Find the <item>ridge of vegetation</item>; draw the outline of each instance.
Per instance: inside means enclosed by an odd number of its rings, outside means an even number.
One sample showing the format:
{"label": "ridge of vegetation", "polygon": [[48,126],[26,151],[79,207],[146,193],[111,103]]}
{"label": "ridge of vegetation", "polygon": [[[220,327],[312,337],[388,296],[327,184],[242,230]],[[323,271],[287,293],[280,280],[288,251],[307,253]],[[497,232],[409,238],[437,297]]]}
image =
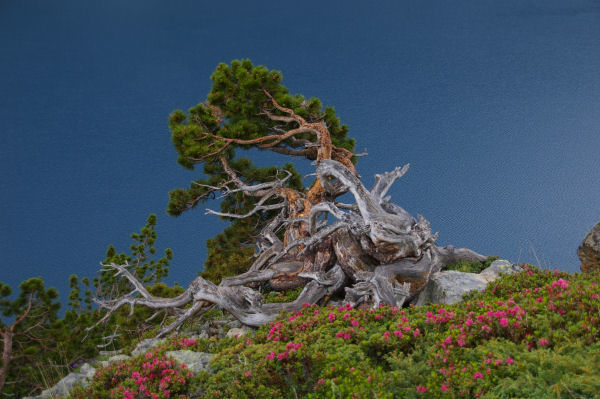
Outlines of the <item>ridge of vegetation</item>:
{"label": "ridge of vegetation", "polygon": [[[600,275],[554,272],[527,265],[524,272],[504,277],[490,284],[484,292],[471,292],[458,304],[403,308],[384,306],[377,309],[353,309],[348,306],[330,307],[307,306],[300,311],[282,314],[276,321],[258,329],[254,335],[220,340],[172,337],[163,345],[147,353],[100,370],[90,387],[76,389],[69,398],[175,398],[191,397],[214,398],[282,398],[295,397],[318,398],[500,398],[533,397],[556,398],[594,398],[600,390],[600,345],[599,340],[600,314]],[[196,375],[185,371],[185,366],[165,357],[166,350],[183,349],[217,354],[210,363],[211,372],[203,371]]]}

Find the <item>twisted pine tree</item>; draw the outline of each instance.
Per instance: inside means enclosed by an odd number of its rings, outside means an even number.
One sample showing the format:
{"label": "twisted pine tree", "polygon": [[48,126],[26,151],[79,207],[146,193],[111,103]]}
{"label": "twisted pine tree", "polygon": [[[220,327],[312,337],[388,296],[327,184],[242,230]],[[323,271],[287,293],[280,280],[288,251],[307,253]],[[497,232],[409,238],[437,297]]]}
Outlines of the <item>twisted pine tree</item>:
{"label": "twisted pine tree", "polygon": [[[289,109],[320,130],[323,122],[327,127],[326,134],[322,139],[328,141],[334,152],[334,157],[352,167],[350,161],[355,140],[347,137],[348,127],[341,124],[332,107],[323,107],[319,99],[313,98],[308,100],[299,95],[291,95],[286,87],[282,85],[282,74],[277,71],[270,71],[262,66],[254,67],[249,60],[231,62],[231,66],[221,63],[212,76],[213,86],[206,101],[190,109],[188,115],[179,109],[170,114],[169,125],[179,164],[191,170],[200,163],[207,178],[194,181],[189,188],[172,190],[167,212],[175,217],[215,196],[224,186],[233,189],[241,182],[248,186],[271,182],[283,173],[276,166],[260,168],[253,165],[250,159],[238,156],[239,151],[253,148],[315,161],[319,155],[319,147],[315,145],[315,133],[304,125],[290,131],[289,126],[292,121],[286,113],[275,107],[272,98],[277,98],[280,105]],[[276,208],[253,213],[242,219],[237,216],[250,213],[255,207],[262,196],[240,190],[226,197],[221,204],[222,218],[229,220],[231,224],[220,234],[207,243],[209,251],[202,276],[216,283],[220,282],[221,278],[242,273],[250,267],[255,246],[262,229],[277,212]],[[290,162],[282,167],[290,176],[284,186],[303,195],[306,191],[302,184],[302,180]],[[313,202],[319,202],[321,193],[316,190],[322,187],[315,181],[311,194]],[[270,198],[261,205],[272,205],[276,202],[274,198]]]}
{"label": "twisted pine tree", "polygon": [[[386,195],[391,185],[407,171],[408,165],[377,176],[370,191],[362,185],[355,167],[354,140],[347,137],[348,128],[340,123],[332,107],[324,107],[318,99],[293,95],[283,86],[281,74],[245,60],[219,65],[211,78],[213,85],[206,101],[190,109],[188,113],[178,110],[170,114],[169,125],[180,165],[192,169],[201,164],[205,177],[194,182],[186,189],[171,191],[168,212],[175,217],[213,198],[223,198],[220,211],[208,209],[207,213],[219,216],[232,222],[225,231],[209,242],[209,255],[203,275],[193,281],[187,291],[175,298],[153,297],[126,264],[109,263],[106,268],[114,269],[134,287],[132,294],[109,301],[98,301],[110,313],[124,305],[142,304],[157,310],[170,310],[179,315],[174,322],[161,331],[161,336],[178,327],[186,320],[216,305],[229,311],[246,324],[257,325],[270,321],[282,310],[295,310],[305,303],[322,303],[333,295],[345,295],[344,300],[354,306],[361,304],[376,306],[382,303],[399,306],[416,297],[432,273],[461,260],[482,261],[487,258],[468,249],[437,246],[429,224],[421,215],[415,218],[398,205],[391,203]],[[239,157],[240,150],[250,149],[273,152],[310,161],[316,166],[315,179],[304,189],[300,176],[290,163],[281,167],[258,168],[247,158]],[[296,301],[282,304],[263,304],[261,295],[253,289],[258,284],[267,284],[274,290],[284,290],[305,287]],[[349,192],[356,202],[350,204],[338,203],[336,198]]]}

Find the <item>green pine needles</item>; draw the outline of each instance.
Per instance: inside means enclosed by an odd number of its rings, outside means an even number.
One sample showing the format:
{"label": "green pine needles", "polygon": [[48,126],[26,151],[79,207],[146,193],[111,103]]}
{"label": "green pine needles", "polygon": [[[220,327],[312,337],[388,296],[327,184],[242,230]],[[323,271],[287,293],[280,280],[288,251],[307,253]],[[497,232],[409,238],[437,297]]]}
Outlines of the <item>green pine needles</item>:
{"label": "green pine needles", "polygon": [[[253,185],[272,181],[283,170],[291,173],[286,186],[300,192],[305,192],[301,177],[290,162],[278,167],[256,167],[249,158],[238,156],[239,150],[255,149],[311,160],[316,158],[316,149],[307,146],[314,139],[308,134],[298,135],[274,144],[270,141],[261,141],[267,136],[281,133],[282,123],[268,117],[266,108],[270,101],[264,91],[268,92],[283,106],[293,109],[295,113],[310,121],[322,121],[328,128],[333,145],[352,151],[356,140],[347,137],[348,127],[339,121],[332,106],[324,107],[319,99],[290,94],[288,89],[282,83],[283,78],[281,72],[253,65],[250,60],[235,60],[229,65],[220,63],[211,77],[212,87],[205,101],[189,109],[187,113],[181,110],[174,110],[169,117],[169,125],[179,164],[188,169],[193,169],[199,164],[203,165],[202,171],[205,177],[192,182],[189,188],[181,188],[171,191],[167,211],[171,216],[178,216],[217,196],[217,187],[230,186],[231,178],[223,167],[222,157],[246,185]],[[208,255],[201,276],[218,284],[222,278],[246,272],[251,264],[257,237],[267,221],[276,215],[275,210],[241,220],[223,217],[231,223],[223,232],[208,241]],[[242,214],[252,209],[258,200],[240,192],[224,197],[220,205],[220,212]]]}

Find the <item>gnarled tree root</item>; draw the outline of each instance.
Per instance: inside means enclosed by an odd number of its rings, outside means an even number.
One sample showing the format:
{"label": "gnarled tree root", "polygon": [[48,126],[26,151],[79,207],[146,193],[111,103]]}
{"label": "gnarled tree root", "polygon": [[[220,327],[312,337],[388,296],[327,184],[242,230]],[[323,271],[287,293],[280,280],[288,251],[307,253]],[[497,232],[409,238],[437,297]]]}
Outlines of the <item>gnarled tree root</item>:
{"label": "gnarled tree root", "polygon": [[[391,203],[386,195],[393,182],[407,172],[408,165],[377,176],[373,188],[369,191],[362,185],[353,168],[332,159],[321,159],[317,166],[317,175],[327,195],[333,198],[340,192],[345,191],[354,195],[355,205],[346,205],[323,201],[312,205],[298,193],[283,196],[285,179],[254,186],[246,186],[229,170],[235,189],[226,188],[227,192],[243,191],[261,197],[255,208],[241,218],[263,210],[282,209],[279,215],[268,224],[263,231],[262,238],[266,245],[260,248],[255,262],[247,273],[224,279],[219,286],[198,276],[184,293],[175,298],[154,298],[128,269],[132,265],[104,265],[127,279],[133,287],[133,291],[122,297],[111,300],[95,300],[107,313],[99,323],[105,320],[120,307],[142,305],[158,311],[166,311],[176,316],[174,321],[159,332],[161,337],[180,327],[185,322],[214,306],[229,312],[244,324],[251,326],[259,326],[275,319],[280,312],[298,310],[305,304],[316,304],[326,297],[345,292],[345,301],[353,306],[378,306],[382,304],[401,307],[415,298],[429,280],[431,275],[460,260],[483,261],[487,258],[466,248],[440,247],[434,244],[438,234],[433,234],[428,221],[419,214],[416,219],[399,206]],[[276,290],[304,286],[298,298],[291,303],[264,303],[261,293],[245,285],[254,285],[267,282]],[[276,231],[288,226],[283,243],[277,236]],[[276,196],[284,200],[274,205],[267,205],[267,199]],[[333,223],[326,222],[328,214],[337,220]]]}

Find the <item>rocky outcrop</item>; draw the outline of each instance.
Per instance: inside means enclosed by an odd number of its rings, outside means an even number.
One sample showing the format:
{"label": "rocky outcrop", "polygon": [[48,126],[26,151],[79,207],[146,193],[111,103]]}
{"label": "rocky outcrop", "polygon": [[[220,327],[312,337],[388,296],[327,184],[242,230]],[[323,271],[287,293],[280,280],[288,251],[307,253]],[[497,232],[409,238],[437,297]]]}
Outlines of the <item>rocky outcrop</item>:
{"label": "rocky outcrop", "polygon": [[429,303],[438,304],[453,304],[461,301],[464,294],[474,290],[480,290],[485,289],[488,283],[497,279],[504,274],[509,274],[519,272],[523,270],[520,266],[514,264],[506,260],[496,260],[487,268],[480,273],[468,273],[451,270],[443,271],[435,273],[430,279],[428,283],[419,296],[415,304],[417,306],[425,305]]}
{"label": "rocky outcrop", "polygon": [[101,361],[100,364],[102,367],[106,367],[110,365],[112,363],[127,360],[131,357],[123,354],[119,354],[114,356],[113,356],[104,361]]}
{"label": "rocky outcrop", "polygon": [[203,370],[209,370],[208,365],[210,361],[215,355],[213,354],[201,352],[196,352],[189,350],[180,350],[176,351],[170,351],[166,352],[166,356],[175,359],[179,363],[184,363],[191,372],[197,373]]}
{"label": "rocky outcrop", "polygon": [[244,326],[240,327],[242,328],[232,328],[227,332],[226,337],[229,338],[241,337],[250,333],[252,333],[253,330],[248,327]]}
{"label": "rocky outcrop", "polygon": [[147,352],[151,349],[160,345],[165,342],[164,341],[163,339],[152,338],[150,339],[145,339],[139,342],[135,349],[131,352],[131,356],[134,357],[138,356]]}
{"label": "rocky outcrop", "polygon": [[40,395],[33,397],[25,397],[22,399],[38,399],[61,398],[66,397],[71,389],[75,387],[76,384],[81,383],[82,387],[88,385],[97,370],[86,362],[78,372],[74,372],[69,374],[59,381],[57,384],[50,388],[43,391]]}
{"label": "rocky outcrop", "polygon": [[584,273],[595,271],[600,271],[600,222],[598,222],[588,233],[579,247],[577,251],[578,256],[581,261],[581,271]]}

